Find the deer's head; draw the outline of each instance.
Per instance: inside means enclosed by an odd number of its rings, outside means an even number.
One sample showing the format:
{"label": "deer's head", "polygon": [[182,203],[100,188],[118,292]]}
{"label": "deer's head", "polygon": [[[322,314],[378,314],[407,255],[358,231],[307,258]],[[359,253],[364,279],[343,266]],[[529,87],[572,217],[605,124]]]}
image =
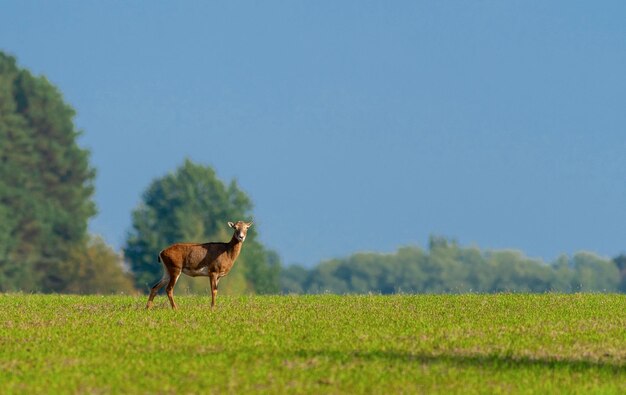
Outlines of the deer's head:
{"label": "deer's head", "polygon": [[235,230],[234,236],[241,242],[245,240],[247,233],[248,229],[252,226],[253,222],[245,223],[247,222],[239,221],[235,222],[237,223],[229,222],[228,221],[228,225]]}

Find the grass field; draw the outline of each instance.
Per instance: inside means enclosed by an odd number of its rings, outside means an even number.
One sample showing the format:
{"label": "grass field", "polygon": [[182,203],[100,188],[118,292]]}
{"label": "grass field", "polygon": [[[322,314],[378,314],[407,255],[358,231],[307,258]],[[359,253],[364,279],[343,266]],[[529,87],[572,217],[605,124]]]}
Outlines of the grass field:
{"label": "grass field", "polygon": [[299,296],[219,297],[217,310],[209,311],[210,297],[178,297],[179,311],[170,311],[164,296],[157,297],[155,309],[144,311],[145,298],[121,296],[57,296],[9,294],[0,296],[0,393],[316,393],[626,393],[626,295],[581,294],[500,295]]}

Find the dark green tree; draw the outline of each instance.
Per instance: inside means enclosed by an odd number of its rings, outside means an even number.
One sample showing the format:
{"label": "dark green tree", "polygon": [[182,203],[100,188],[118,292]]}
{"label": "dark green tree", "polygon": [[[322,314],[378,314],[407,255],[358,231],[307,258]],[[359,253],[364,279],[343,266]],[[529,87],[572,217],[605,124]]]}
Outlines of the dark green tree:
{"label": "dark green tree", "polygon": [[[227,226],[227,221],[251,220],[252,201],[234,181],[227,185],[219,179],[211,167],[199,165],[187,160],[176,171],[153,181],[144,193],[142,201],[132,214],[132,228],[127,237],[124,253],[135,275],[137,289],[145,291],[161,277],[163,268],[157,261],[158,252],[172,243],[185,242],[228,241],[232,235],[231,229]],[[233,270],[220,283],[220,293],[273,293],[279,291],[279,275],[280,265],[278,257],[275,253],[266,249],[257,239],[257,226],[253,226],[249,231],[240,256]],[[202,292],[209,288],[208,279],[201,277],[194,281],[186,276],[182,276],[176,288],[183,291]]]}
{"label": "dark green tree", "polygon": [[63,291],[67,284],[62,268],[74,248],[86,242],[88,219],[96,213],[95,206],[92,200],[95,171],[89,164],[89,152],[79,147],[77,141],[80,134],[73,122],[75,111],[64,101],[60,92],[44,77],[33,76],[29,71],[19,68],[14,58],[0,52],[0,291],[20,290],[27,291]]}

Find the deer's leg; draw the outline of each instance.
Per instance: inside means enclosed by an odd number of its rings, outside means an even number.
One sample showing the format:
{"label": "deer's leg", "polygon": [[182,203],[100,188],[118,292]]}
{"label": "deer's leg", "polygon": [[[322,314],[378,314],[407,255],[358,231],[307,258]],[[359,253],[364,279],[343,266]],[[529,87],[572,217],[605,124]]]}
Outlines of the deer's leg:
{"label": "deer's leg", "polygon": [[153,300],[160,289],[167,284],[170,278],[169,273],[165,267],[164,270],[164,274],[162,278],[156,283],[155,283],[151,289],[148,301],[146,307],[147,309],[151,308],[153,304]]}
{"label": "deer's leg", "polygon": [[215,303],[217,295],[218,284],[217,277],[218,276],[213,275],[211,276],[210,277],[210,282],[212,295],[211,308],[212,310],[215,306]]}
{"label": "deer's leg", "polygon": [[166,290],[172,309],[177,309],[177,306],[174,301],[173,296],[173,290],[176,283],[181,273],[181,269],[174,269],[174,271],[170,273],[169,283],[168,284]]}

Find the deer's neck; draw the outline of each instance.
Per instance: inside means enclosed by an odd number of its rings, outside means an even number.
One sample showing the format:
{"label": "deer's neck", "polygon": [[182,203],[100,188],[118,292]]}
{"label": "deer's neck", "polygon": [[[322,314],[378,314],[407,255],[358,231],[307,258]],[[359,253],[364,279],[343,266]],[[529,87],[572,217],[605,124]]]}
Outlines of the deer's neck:
{"label": "deer's neck", "polygon": [[229,243],[228,249],[231,260],[234,262],[240,254],[243,242],[239,241],[235,236],[233,236]]}

